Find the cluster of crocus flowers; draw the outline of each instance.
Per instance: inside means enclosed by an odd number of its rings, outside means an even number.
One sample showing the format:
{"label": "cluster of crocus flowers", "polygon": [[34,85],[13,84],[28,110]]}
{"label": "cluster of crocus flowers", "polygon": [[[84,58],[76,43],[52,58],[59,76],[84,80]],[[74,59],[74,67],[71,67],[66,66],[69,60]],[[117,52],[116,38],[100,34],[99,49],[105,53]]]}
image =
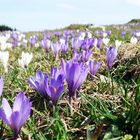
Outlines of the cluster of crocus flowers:
{"label": "cluster of crocus flowers", "polygon": [[7,51],[0,51],[0,60],[4,67],[5,72],[8,72],[8,64],[9,56],[9,52]]}
{"label": "cluster of crocus flowers", "polygon": [[34,54],[30,53],[26,52],[28,53],[22,52],[21,59],[18,59],[18,61],[19,65],[23,68],[27,68],[33,57],[33,55]]}
{"label": "cluster of crocus flowers", "polygon": [[59,69],[52,68],[51,70],[50,81],[47,74],[43,74],[41,71],[37,71],[36,74],[36,78],[32,77],[29,78],[28,82],[31,86],[32,87],[38,92],[45,98],[47,99],[49,97],[54,105],[56,104],[58,99],[62,93],[64,89],[63,76],[58,70]]}

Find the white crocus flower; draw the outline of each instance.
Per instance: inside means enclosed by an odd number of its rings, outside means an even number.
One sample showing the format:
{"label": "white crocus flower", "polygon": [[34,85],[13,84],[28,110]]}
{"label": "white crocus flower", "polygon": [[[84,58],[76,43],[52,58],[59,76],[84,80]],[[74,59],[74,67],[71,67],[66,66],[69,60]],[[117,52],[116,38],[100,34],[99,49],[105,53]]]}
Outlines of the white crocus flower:
{"label": "white crocus flower", "polygon": [[131,37],[130,42],[132,44],[136,44],[138,40],[137,39],[136,37]]}
{"label": "white crocus flower", "polygon": [[103,32],[103,37],[106,38],[107,37],[107,33],[105,32]]}
{"label": "white crocus flower", "polygon": [[10,49],[12,48],[12,44],[10,43],[6,43],[6,47]]}
{"label": "white crocus flower", "polygon": [[92,33],[91,32],[87,32],[87,36],[88,38],[92,38]]}
{"label": "white crocus flower", "polygon": [[98,41],[97,37],[96,39],[95,37],[94,44],[93,43],[94,47],[97,47]]}
{"label": "white crocus flower", "polygon": [[61,43],[59,44],[65,44],[66,41],[64,40],[66,39],[60,38],[59,42]]}
{"label": "white crocus flower", "polygon": [[109,38],[103,38],[103,43],[107,46],[110,40]]}
{"label": "white crocus flower", "polygon": [[140,32],[136,32],[136,36],[139,37],[140,37]]}
{"label": "white crocus flower", "polygon": [[9,52],[7,51],[0,51],[0,60],[2,63],[4,67],[6,73],[7,71],[8,73],[8,64],[9,56]]}
{"label": "white crocus flower", "polygon": [[85,32],[81,32],[79,38],[78,36],[79,40],[84,40],[84,39],[86,35],[86,33]]}
{"label": "white crocus flower", "polygon": [[123,41],[115,40],[115,45],[117,49],[121,46],[122,42]]}
{"label": "white crocus flower", "polygon": [[31,54],[27,52],[28,53],[22,52],[21,59],[18,59],[18,61],[19,65],[23,68],[27,68],[27,67],[31,61],[32,57],[33,59],[33,54],[31,52]]}
{"label": "white crocus flower", "polygon": [[5,36],[0,36],[0,45],[2,51],[3,49],[3,52],[6,48],[7,37]]}

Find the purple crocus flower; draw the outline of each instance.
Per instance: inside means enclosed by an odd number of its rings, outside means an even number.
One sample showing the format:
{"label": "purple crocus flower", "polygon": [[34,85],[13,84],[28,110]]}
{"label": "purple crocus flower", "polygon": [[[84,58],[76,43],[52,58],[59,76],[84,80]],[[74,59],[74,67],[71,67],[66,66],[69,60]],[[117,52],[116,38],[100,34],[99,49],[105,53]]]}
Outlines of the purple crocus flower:
{"label": "purple crocus flower", "polygon": [[29,41],[31,45],[32,48],[35,44],[36,44],[38,40],[38,36],[31,36],[29,40]]}
{"label": "purple crocus flower", "polygon": [[100,37],[97,42],[97,48],[100,48],[103,42],[103,41]]}
{"label": "purple crocus flower", "polygon": [[25,123],[26,121],[29,117],[31,110],[32,103],[30,102],[28,98],[27,99],[23,92],[21,92],[16,96],[15,101],[13,107],[14,108],[11,108],[8,102],[5,98],[3,98],[2,103],[2,105],[0,109],[0,118],[8,125],[13,129],[14,133],[14,139],[16,139],[19,133],[21,128]]}
{"label": "purple crocus flower", "polygon": [[13,47],[17,47],[18,46],[18,42],[19,41],[15,40],[13,42]]}
{"label": "purple crocus flower", "polygon": [[54,43],[52,43],[51,46],[51,48],[53,52],[55,55],[56,60],[58,60],[59,56],[59,52],[61,49],[61,44],[58,42]]}
{"label": "purple crocus flower", "polygon": [[90,56],[91,56],[92,52],[91,50],[85,51],[84,49],[82,52],[82,59],[85,63],[86,62],[88,61]]}
{"label": "purple crocus flower", "polygon": [[32,88],[33,88],[38,92],[44,97],[47,97],[46,91],[46,87],[44,86],[47,86],[48,82],[48,75],[47,74],[43,74],[39,69],[36,73],[36,77],[35,78],[31,76],[28,81],[28,82]]}
{"label": "purple crocus flower", "polygon": [[51,41],[48,39],[43,39],[41,42],[42,45],[45,49],[46,53],[48,53],[49,49],[51,46]]}
{"label": "purple crocus flower", "polygon": [[112,32],[110,31],[112,30],[108,30],[107,32],[106,30],[107,35],[110,36]]}
{"label": "purple crocus flower", "polygon": [[60,38],[59,41],[61,47],[61,51],[66,54],[66,53],[68,50],[68,38],[64,39],[65,38]]}
{"label": "purple crocus flower", "polygon": [[18,34],[14,32],[12,32],[10,37],[14,40],[18,40]]}
{"label": "purple crocus flower", "polygon": [[48,95],[52,101],[53,104],[55,105],[58,99],[62,93],[64,89],[63,78],[61,74],[60,75],[59,74],[57,78],[55,77],[56,78],[51,77],[50,82],[51,83],[47,86],[46,90]]}
{"label": "purple crocus flower", "polygon": [[84,64],[83,66],[82,63],[78,64],[80,63],[76,63],[72,61],[70,61],[64,64],[66,65],[62,66],[67,68],[63,68],[67,71],[65,71],[66,75],[66,80],[68,85],[69,95],[69,100],[71,103],[71,98],[75,95],[76,91],[80,89],[81,86],[85,80],[87,76],[88,70],[88,66],[87,68]]}
{"label": "purple crocus flower", "polygon": [[81,47],[82,48],[85,50],[88,50],[92,48],[94,43],[94,38],[87,38],[83,40],[83,43]]}
{"label": "purple crocus flower", "polygon": [[3,81],[3,77],[1,77],[0,80],[0,97],[2,94],[4,82]]}
{"label": "purple crocus flower", "polygon": [[60,70],[57,66],[56,68],[52,67],[51,66],[51,70],[50,74],[51,78],[57,80],[58,76],[61,75],[62,75],[62,78],[64,74],[63,74],[62,70]]}
{"label": "purple crocus flower", "polygon": [[125,30],[124,32],[123,30],[121,33],[121,36],[125,36],[126,34]]}
{"label": "purple crocus flower", "polygon": [[72,33],[72,31],[71,30],[68,30],[64,31],[63,35],[67,37],[71,35]]}
{"label": "purple crocus flower", "polygon": [[76,38],[72,38],[72,48],[75,50],[79,50],[80,49],[83,42],[83,40],[80,40]]}
{"label": "purple crocus flower", "polygon": [[81,54],[79,54],[75,49],[72,56],[72,60],[78,62],[81,58]]}
{"label": "purple crocus flower", "polygon": [[109,47],[111,48],[107,48],[106,53],[106,57],[108,68],[111,69],[113,65],[113,63],[115,60],[117,56],[117,48],[114,46]]}
{"label": "purple crocus flower", "polygon": [[45,98],[48,99],[48,95],[52,101],[53,104],[55,105],[62,92],[64,89],[63,79],[64,77],[61,73],[61,71],[57,68],[53,68],[52,66],[51,71],[50,82],[49,82],[47,74],[43,74],[41,71],[37,71],[36,74],[36,78],[30,77],[28,81],[31,86],[37,91]]}
{"label": "purple crocus flower", "polygon": [[93,62],[92,59],[89,63],[89,70],[92,75],[96,75],[97,72],[100,68],[100,62]]}

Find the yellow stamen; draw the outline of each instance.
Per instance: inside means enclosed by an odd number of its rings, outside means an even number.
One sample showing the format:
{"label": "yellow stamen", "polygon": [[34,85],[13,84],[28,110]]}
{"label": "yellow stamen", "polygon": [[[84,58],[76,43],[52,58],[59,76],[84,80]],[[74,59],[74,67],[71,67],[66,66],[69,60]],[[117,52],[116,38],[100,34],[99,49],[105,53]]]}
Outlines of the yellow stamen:
{"label": "yellow stamen", "polygon": [[55,94],[57,90],[55,86],[54,88],[54,92]]}

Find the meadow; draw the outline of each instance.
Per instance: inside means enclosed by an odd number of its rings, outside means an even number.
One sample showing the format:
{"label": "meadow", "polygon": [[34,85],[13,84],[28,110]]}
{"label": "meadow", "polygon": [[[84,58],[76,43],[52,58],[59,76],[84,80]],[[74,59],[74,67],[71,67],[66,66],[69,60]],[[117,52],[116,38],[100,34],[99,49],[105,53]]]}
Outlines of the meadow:
{"label": "meadow", "polygon": [[140,30],[135,29],[131,30],[113,29],[116,27],[89,27],[74,25],[67,29],[52,31],[22,33],[18,31],[6,31],[0,33],[0,77],[1,75],[0,84],[0,140],[10,139],[35,140],[119,140],[136,140],[140,139],[140,75],[139,77],[140,69],[139,62],[140,64],[140,42]]}

